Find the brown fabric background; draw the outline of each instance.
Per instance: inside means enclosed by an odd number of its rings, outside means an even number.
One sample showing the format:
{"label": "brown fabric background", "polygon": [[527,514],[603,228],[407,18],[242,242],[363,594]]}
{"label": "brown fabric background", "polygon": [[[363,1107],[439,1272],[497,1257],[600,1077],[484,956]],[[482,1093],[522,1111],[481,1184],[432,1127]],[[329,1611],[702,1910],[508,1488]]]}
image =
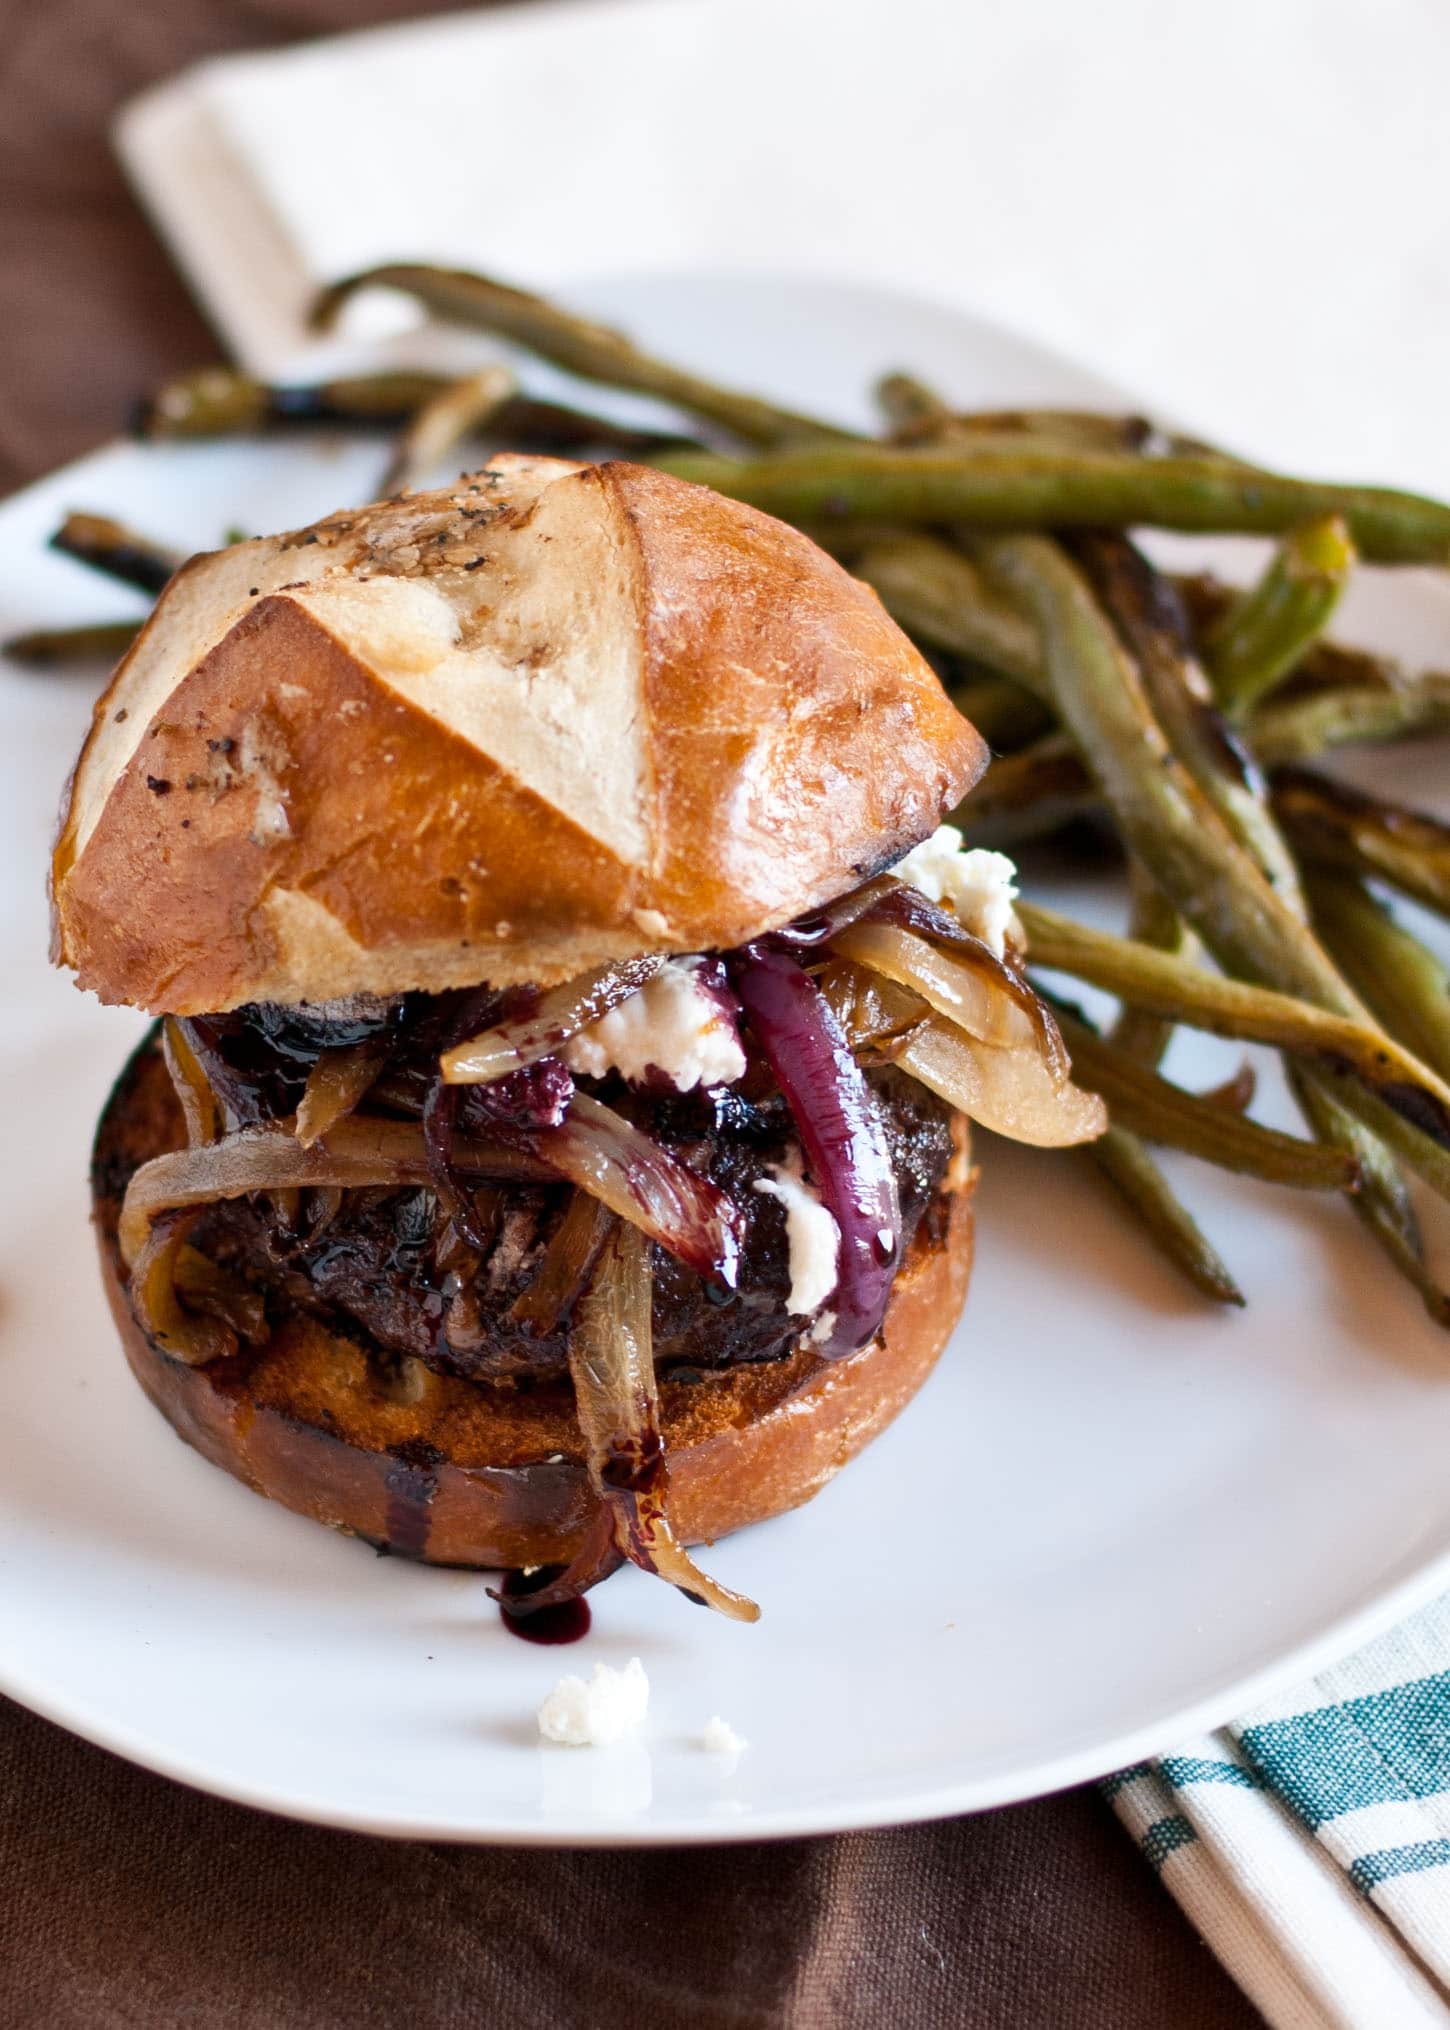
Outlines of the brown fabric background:
{"label": "brown fabric background", "polygon": [[[0,2030],[107,2030],[184,2024],[198,2030],[422,2030],[501,2019],[528,2030],[558,2025],[971,2026],[971,2030],[1249,2030],[1257,2021],[1090,1791],[924,1828],[783,1845],[616,1855],[407,1846],[296,1826],[200,1796],[124,1764],[0,1700]],[[332,0],[0,0],[0,490],[7,490],[112,435],[139,390],[216,350],[114,168],[105,135],[111,109],[146,83],[206,54],[444,9],[439,5]]]}

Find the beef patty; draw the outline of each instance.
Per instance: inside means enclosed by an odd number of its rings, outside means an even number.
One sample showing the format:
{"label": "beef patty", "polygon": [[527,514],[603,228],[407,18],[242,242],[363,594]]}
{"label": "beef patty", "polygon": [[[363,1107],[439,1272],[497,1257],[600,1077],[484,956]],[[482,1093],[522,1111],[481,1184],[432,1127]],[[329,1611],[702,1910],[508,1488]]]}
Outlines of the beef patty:
{"label": "beef patty", "polygon": [[[306,1308],[364,1336],[386,1355],[412,1357],[439,1371],[481,1381],[553,1379],[567,1371],[568,1312],[541,1331],[511,1314],[535,1278],[572,1194],[572,1186],[512,1183],[488,1188],[476,1201],[486,1249],[465,1244],[431,1188],[300,1191],[225,1201],[207,1210],[190,1243],[262,1292],[271,1311]],[[654,1246],[653,1334],[657,1367],[675,1376],[786,1356],[810,1321],[786,1311],[790,1272],[784,1207],[754,1185],[781,1162],[796,1138],[785,1102],[754,1065],[740,1086],[687,1093],[631,1091],[616,1079],[578,1081],[727,1193],[741,1212],[743,1238],[737,1287],[732,1292],[708,1281]],[[311,1051],[278,1017],[250,1010],[189,1030],[235,1125],[274,1117],[295,1108]],[[912,1080],[887,1068],[866,1073],[898,1180],[903,1252],[934,1202],[952,1155],[949,1107]],[[436,1062],[438,1023],[431,1008],[398,1025],[401,1040],[391,1072],[394,1089]],[[157,1062],[143,1083],[156,1104],[174,1103]],[[345,1041],[367,1032],[371,1019],[364,1010]],[[104,1184],[119,1196],[127,1179],[118,1173]]]}

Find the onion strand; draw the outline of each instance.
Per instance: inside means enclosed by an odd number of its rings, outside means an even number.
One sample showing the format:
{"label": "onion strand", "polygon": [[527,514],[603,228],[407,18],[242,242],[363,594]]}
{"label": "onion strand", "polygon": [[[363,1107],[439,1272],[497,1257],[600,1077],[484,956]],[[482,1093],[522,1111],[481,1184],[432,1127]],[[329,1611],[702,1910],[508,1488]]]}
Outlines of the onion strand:
{"label": "onion strand", "polygon": [[742,1240],[742,1217],[731,1199],[709,1180],[688,1168],[659,1143],[591,1095],[576,1090],[560,1127],[529,1132],[522,1143],[575,1185],[590,1194],[701,1275],[732,1289],[737,1284]]}
{"label": "onion strand", "polygon": [[569,1342],[569,1361],[592,1484],[611,1516],[616,1546],[630,1561],[732,1619],[752,1622],[760,1617],[757,1604],[705,1575],[675,1537],[667,1517],[668,1472],[659,1421],[651,1320],[652,1282],[647,1241],[638,1229],[620,1221],[606,1241],[593,1277],[579,1303]]}
{"label": "onion strand", "polygon": [[222,1132],[222,1109],[205,1070],[179,1022],[169,1015],[163,1020],[161,1034],[163,1058],[183,1114],[189,1146],[196,1147],[217,1140]]}
{"label": "onion strand", "polygon": [[[415,1122],[344,1117],[324,1140],[304,1149],[287,1124],[241,1130],[212,1145],[164,1153],[141,1165],[130,1179],[120,1217],[119,1238],[123,1260],[130,1266],[136,1262],[158,1215],[174,1208],[195,1207],[261,1192],[316,1186],[354,1188],[429,1184],[431,1179],[422,1132]],[[547,1181],[551,1170],[523,1152],[462,1139],[455,1145],[454,1159],[461,1169],[485,1177]]]}
{"label": "onion strand", "polygon": [[239,1335],[221,1319],[184,1310],[176,1288],[178,1261],[188,1234],[200,1216],[200,1208],[170,1211],[157,1218],[136,1255],[131,1269],[130,1296],[136,1318],[143,1331],[173,1358],[193,1367],[235,1354]]}
{"label": "onion strand", "polygon": [[509,1309],[508,1320],[540,1335],[551,1332],[573,1307],[591,1275],[612,1223],[612,1216],[602,1202],[589,1193],[576,1188],[556,1230],[549,1241],[536,1273]]}
{"label": "onion strand", "polygon": [[508,1019],[444,1051],[440,1060],[443,1077],[448,1084],[489,1083],[557,1051],[561,1045],[638,990],[664,966],[664,956],[650,955],[599,968],[542,994],[529,1013]]}
{"label": "onion strand", "polygon": [[[966,953],[946,951],[914,932],[886,922],[864,921],[851,926],[833,940],[832,950],[911,990],[977,1042],[997,1048],[1021,1047],[1040,1055],[1052,1076],[1065,1081],[1068,1061],[1057,1028],[1045,1011],[1041,1022],[1029,1015],[1018,999],[1003,988],[992,969],[984,968]],[[982,948],[993,969],[1001,966]]]}
{"label": "onion strand", "polygon": [[391,1050],[391,1038],[370,1038],[350,1047],[324,1052],[309,1072],[296,1115],[295,1137],[305,1147],[310,1147],[327,1133],[339,1120],[353,1112],[375,1082]]}

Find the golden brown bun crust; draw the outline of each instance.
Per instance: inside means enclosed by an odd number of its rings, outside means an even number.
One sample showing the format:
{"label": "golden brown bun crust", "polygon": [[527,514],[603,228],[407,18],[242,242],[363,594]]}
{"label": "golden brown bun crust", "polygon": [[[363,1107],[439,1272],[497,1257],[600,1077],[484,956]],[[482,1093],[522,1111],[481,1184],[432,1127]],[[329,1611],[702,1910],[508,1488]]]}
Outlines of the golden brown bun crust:
{"label": "golden brown bun crust", "polygon": [[[296,1512],[429,1562],[495,1569],[563,1562],[578,1548],[591,1507],[581,1436],[568,1388],[507,1391],[430,1373],[420,1402],[394,1400],[360,1343],[300,1314],[285,1324],[258,1355],[190,1369],[159,1350],[136,1323],[114,1235],[118,1204],[101,1189],[94,1210],[105,1290],[132,1372],[177,1433],[213,1463]],[[971,1269],[973,1226],[969,1189],[946,1197],[922,1226],[896,1285],[880,1337],[855,1355],[830,1364],[804,1348],[785,1361],[733,1369],[695,1383],[665,1383],[661,1419],[670,1463],[670,1512],[676,1530],[690,1543],[709,1541],[802,1504],[892,1421],[925,1380],[958,1319]],[[138,1146],[129,1130],[155,1108],[127,1109],[130,1077],[122,1080],[100,1125],[97,1173],[103,1178],[118,1149],[132,1162],[159,1151]]]}
{"label": "golden brown bun crust", "polygon": [[217,1012],[254,999],[296,1001],[490,982],[550,982],[637,952],[731,947],[833,897],[925,837],[986,766],[985,746],[872,594],[797,532],[755,510],[646,468],[504,457],[446,491],[408,496],[193,560],[175,578],[100,702],[67,799],[52,870],[54,954],[103,999],[178,1013]]}

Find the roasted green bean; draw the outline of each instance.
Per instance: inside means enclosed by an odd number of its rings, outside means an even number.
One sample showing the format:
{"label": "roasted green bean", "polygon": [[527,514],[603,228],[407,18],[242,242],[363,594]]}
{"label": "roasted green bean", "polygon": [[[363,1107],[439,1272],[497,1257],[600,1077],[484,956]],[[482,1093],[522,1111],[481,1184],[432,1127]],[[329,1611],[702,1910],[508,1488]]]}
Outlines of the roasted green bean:
{"label": "roasted green bean", "polygon": [[[952,416],[953,426],[967,436],[1021,435],[1067,448],[1140,454],[1150,449],[1157,439],[1153,423],[1143,416],[1065,409],[1006,409],[986,411],[955,411]],[[910,441],[911,431],[899,432],[898,441]]]}
{"label": "roasted green bean", "polygon": [[[1180,917],[1139,862],[1130,859],[1128,869],[1131,900],[1130,939],[1166,951],[1182,961],[1188,956],[1188,947],[1196,942]],[[1171,1020],[1125,1003],[1111,1028],[1110,1040],[1128,1055],[1157,1068],[1166,1052],[1176,1026]]]}
{"label": "roasted green bean", "polygon": [[[138,408],[135,424],[139,434],[152,439],[190,439],[246,434],[276,427],[395,428],[408,423],[424,407],[456,384],[448,375],[400,370],[300,385],[270,386],[227,368],[207,368],[167,384]],[[687,433],[629,426],[567,405],[515,393],[493,416],[491,434],[516,451],[575,454],[597,449],[645,459],[662,450],[701,448]]]}
{"label": "roasted green bean", "polygon": [[1450,505],[1392,490],[1301,481],[1202,457],[1146,459],[1133,455],[1067,451],[1026,438],[983,434],[971,443],[940,450],[830,444],[746,461],[699,455],[664,456],[662,467],[790,520],[813,522],[857,519],[1018,529],[1147,525],[1191,531],[1279,533],[1318,514],[1339,513],[1365,558],[1383,562],[1450,563]]}
{"label": "roasted green bean", "polygon": [[1176,452],[1215,457],[1224,455],[1197,441],[1161,431],[1149,418],[1139,415],[1056,408],[1025,408],[971,411],[956,410],[927,385],[911,374],[896,372],[883,376],[876,385],[876,397],[898,445],[918,442],[948,434],[1024,435],[1078,448],[1157,454]]}
{"label": "roasted green bean", "polygon": [[928,646],[974,659],[1042,696],[1046,681],[1035,629],[983,582],[980,573],[956,548],[929,532],[876,533],[847,560],[851,571],[873,587],[892,616],[912,636]]}
{"label": "roasted green bean", "polygon": [[[980,805],[984,815],[997,810],[1000,800],[1010,805],[1019,827],[1017,837],[1037,836],[1064,822],[1064,815],[1079,816],[1102,805],[1085,765],[1066,735],[1049,733],[1022,754],[1007,758],[1021,767],[1011,779],[1003,776],[995,790],[992,775],[1006,764],[997,762],[959,817],[969,823],[971,809]],[[1347,738],[1340,712],[1328,709],[1300,717],[1295,710],[1291,729],[1281,741],[1270,717],[1262,741],[1254,718],[1242,729],[1256,761],[1267,762],[1281,745],[1293,758],[1273,768],[1274,784],[1293,771],[1295,762],[1330,750],[1313,745],[1320,732]],[[1432,863],[1417,871],[1418,854],[1413,850],[1393,854],[1386,839],[1369,848],[1384,864],[1366,867],[1433,907],[1447,908],[1440,873]],[[1306,835],[1310,820],[1307,811],[1284,808],[1276,791],[1271,797],[1271,808],[1293,845],[1324,858],[1335,858],[1327,831],[1316,828],[1316,843],[1311,847]],[[1034,794],[1051,799],[1034,821],[1032,806]],[[1289,721],[1289,706],[1269,708]],[[1405,713],[1396,712],[1397,723],[1403,728]]]}
{"label": "roasted green bean", "polygon": [[795,440],[847,435],[817,421],[748,394],[728,390],[647,354],[619,331],[564,310],[539,297],[472,273],[416,264],[387,264],[350,276],[321,293],[310,312],[314,328],[329,328],[351,296],[368,287],[387,287],[413,296],[435,316],[500,336],[582,378],[650,395],[715,423],[752,445],[775,446]]}
{"label": "roasted green bean", "polygon": [[1336,1102],[1353,1113],[1428,1181],[1436,1191],[1450,1199],[1450,1113],[1440,1078],[1369,1021],[1351,1021],[1286,995],[1229,979],[1019,900],[1016,912],[1027,936],[1030,961],[1097,985],[1133,1004],[1209,1033],[1268,1044],[1305,1059],[1306,1067]]}
{"label": "roasted green bean", "polygon": [[380,487],[384,497],[422,484],[464,438],[496,419],[503,407],[516,392],[517,383],[511,370],[496,364],[447,384],[414,414],[394,452]]}
{"label": "roasted green bean", "polygon": [[[1230,830],[1258,864],[1296,916],[1304,918],[1308,909],[1295,861],[1268,805],[1257,769],[1242,766],[1242,753],[1215,712],[1207,685],[1186,653],[1186,616],[1178,593],[1169,593],[1124,538],[1104,535],[1080,540],[1111,615],[1138,658],[1151,699],[1168,734]],[[1364,1216],[1366,1225],[1403,1269],[1406,1243],[1402,1213],[1409,1201],[1403,1177],[1391,1151],[1329,1095],[1322,1072],[1301,1081],[1319,1102],[1308,1116],[1317,1140],[1362,1158],[1373,1204]],[[1348,963],[1343,941],[1330,938],[1328,949],[1348,982],[1383,1021],[1387,1014],[1381,1000],[1366,992],[1365,967]],[[1393,1020],[1386,1026],[1444,1078],[1446,1051],[1422,1047],[1432,1026],[1425,1022],[1413,1031]],[[1139,1011],[1125,1010],[1122,1022],[1152,1022]],[[1447,1003],[1442,995],[1437,1015],[1442,1043]],[[1316,914],[1316,927],[1323,931],[1329,926]]]}
{"label": "roasted green bean", "polygon": [[1426,1266],[1419,1222],[1405,1180],[1392,1154],[1372,1132],[1341,1106],[1322,1079],[1291,1060],[1285,1068],[1292,1092],[1319,1140],[1340,1148],[1357,1163],[1359,1187],[1347,1195],[1358,1220],[1398,1273],[1417,1290],[1431,1319],[1442,1327],[1450,1327],[1450,1299]]}
{"label": "roasted green bean", "polygon": [[334,379],[315,384],[273,387],[228,366],[211,366],[173,379],[139,404],[134,421],[138,434],[154,439],[203,438],[248,434],[275,425],[401,425],[450,384],[444,375],[410,371],[393,371]]}
{"label": "roasted green bean", "polygon": [[1408,1076],[1415,1064],[1363,1016],[1336,1013],[1283,992],[1229,978],[1167,952],[1084,924],[1021,898],[1015,910],[1027,936],[1029,961],[1095,985],[1128,1003],[1197,1030],[1237,1040],[1262,1043],[1308,1058],[1340,1061],[1371,1082]]}
{"label": "roasted green bean", "polygon": [[1173,1264],[1202,1295],[1217,1303],[1242,1306],[1246,1299],[1227,1267],[1176,1194],[1144,1141],[1121,1126],[1112,1125],[1084,1152],[1114,1189],[1157,1250]]}
{"label": "roasted green bean", "polygon": [[1450,827],[1429,815],[1369,795],[1327,777],[1297,768],[1276,771],[1272,790],[1274,809],[1282,826],[1307,861],[1375,876],[1429,907],[1450,915]]}
{"label": "roasted green bean", "polygon": [[[1096,611],[1089,589],[1055,545],[1041,538],[1007,538],[992,545],[998,566],[1037,612],[1062,717],[1084,750],[1134,851],[1226,969],[1345,1018],[1357,1033],[1322,1061],[1339,1083],[1334,1096],[1443,1194],[1450,1198],[1450,1085],[1373,1024],[1314,937],[1220,823],[1213,808],[1192,793],[1191,777],[1171,751],[1105,618]],[[1166,963],[1151,952],[1139,963]]]}
{"label": "roasted green bean", "polygon": [[1091,1027],[1058,1005],[1058,1017],[1072,1061],[1074,1081],[1105,1099],[1113,1123],[1148,1141],[1176,1148],[1222,1167],[1272,1182],[1309,1190],[1351,1190],[1358,1176],[1354,1161],[1344,1151],[1273,1130],[1177,1086],[1098,1036]]}
{"label": "roasted green bean", "polygon": [[160,592],[184,560],[183,555],[153,541],[111,517],[85,512],[70,512],[50,539],[50,547],[112,578],[152,594]]}
{"label": "roasted green bean", "polygon": [[34,668],[48,668],[102,660],[113,662],[126,652],[144,624],[140,619],[87,624],[59,630],[37,630],[16,635],[0,643],[0,653],[14,661]]}
{"label": "roasted green bean", "polygon": [[1135,668],[1082,574],[1050,539],[1029,536],[991,539],[983,546],[992,568],[1038,620],[1060,714],[1113,811],[1126,841],[1227,971],[1354,1015],[1357,1011],[1327,957],[1226,828],[1164,736]]}
{"label": "roasted green bean", "polygon": [[1450,1116],[1445,1082],[1368,1019],[1348,1019],[1287,995],[1226,978],[1019,900],[1016,912],[1027,936],[1031,963],[1068,973],[1118,995],[1130,1003],[1210,1033],[1269,1044],[1303,1058],[1320,1083],[1428,1181],[1437,1192],[1450,1199]]}
{"label": "roasted green bean", "polygon": [[1075,539],[1073,546],[1108,614],[1136,662],[1150,706],[1170,744],[1231,835],[1245,849],[1288,908],[1301,919],[1306,912],[1295,862],[1268,808],[1263,781],[1258,770],[1220,714],[1212,689],[1192,656],[1186,614],[1175,590],[1124,535],[1091,531]]}
{"label": "roasted green bean", "polygon": [[1343,973],[1383,1026],[1443,1078],[1450,1079],[1450,972],[1416,937],[1393,918],[1354,874],[1318,867],[1305,875],[1316,929]]}
{"label": "roasted green bean", "polygon": [[1395,690],[1368,685],[1327,687],[1262,705],[1246,726],[1247,739],[1256,757],[1265,768],[1306,760],[1331,748],[1349,744],[1388,742],[1450,730],[1450,675],[1426,674]]}
{"label": "roasted green bean", "polygon": [[1261,581],[1231,606],[1203,643],[1204,662],[1225,710],[1237,718],[1250,710],[1295,668],[1327,625],[1340,600],[1355,562],[1355,550],[1342,517],[1328,513],[1286,533]]}
{"label": "roasted green bean", "polygon": [[[1414,686],[1415,678],[1396,658],[1321,635],[1310,643],[1295,666],[1279,683],[1276,703],[1327,689],[1368,689],[1397,691]],[[1209,573],[1182,573],[1174,576],[1174,583],[1188,611],[1194,640],[1201,650],[1246,594]]]}

